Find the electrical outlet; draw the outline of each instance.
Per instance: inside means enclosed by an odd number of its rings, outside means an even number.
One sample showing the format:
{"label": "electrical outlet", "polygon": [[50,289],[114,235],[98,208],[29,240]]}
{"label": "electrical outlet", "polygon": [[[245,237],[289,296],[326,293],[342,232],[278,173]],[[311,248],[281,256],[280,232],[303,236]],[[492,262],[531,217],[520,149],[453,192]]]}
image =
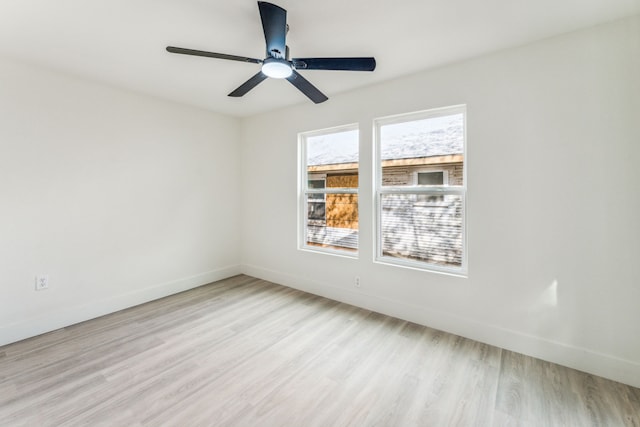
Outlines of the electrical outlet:
{"label": "electrical outlet", "polygon": [[360,277],[358,276],[356,276],[354,280],[354,285],[356,288],[360,288],[361,286]]}
{"label": "electrical outlet", "polygon": [[44,290],[49,288],[49,277],[46,275],[40,275],[36,276],[35,290],[38,291]]}

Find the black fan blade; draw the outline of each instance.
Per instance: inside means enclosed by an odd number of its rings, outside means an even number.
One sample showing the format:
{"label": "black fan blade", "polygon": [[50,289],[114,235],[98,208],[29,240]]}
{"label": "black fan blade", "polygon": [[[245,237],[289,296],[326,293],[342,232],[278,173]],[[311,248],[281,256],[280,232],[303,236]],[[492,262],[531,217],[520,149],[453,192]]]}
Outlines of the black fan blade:
{"label": "black fan blade", "polygon": [[267,76],[260,71],[228,95],[232,97],[241,97],[267,78]]}
{"label": "black fan blade", "polygon": [[218,53],[175,47],[169,45],[166,49],[168,52],[189,55],[222,59],[253,63],[262,63],[263,61],[258,59],[239,56]]}
{"label": "black fan blade", "polygon": [[339,58],[294,58],[292,61],[294,65],[297,69],[322,70],[334,70],[357,71],[374,71],[376,66],[375,58],[371,57],[343,57]]}
{"label": "black fan blade", "polygon": [[266,2],[258,1],[258,5],[260,13],[266,44],[267,56],[271,56],[275,58],[285,58],[286,52],[286,39],[287,25],[286,20],[287,14],[286,10],[276,5]]}
{"label": "black fan blade", "polygon": [[294,70],[293,69],[293,73],[286,79],[289,81],[297,88],[316,104],[321,103],[327,100],[328,98],[307,80]]}

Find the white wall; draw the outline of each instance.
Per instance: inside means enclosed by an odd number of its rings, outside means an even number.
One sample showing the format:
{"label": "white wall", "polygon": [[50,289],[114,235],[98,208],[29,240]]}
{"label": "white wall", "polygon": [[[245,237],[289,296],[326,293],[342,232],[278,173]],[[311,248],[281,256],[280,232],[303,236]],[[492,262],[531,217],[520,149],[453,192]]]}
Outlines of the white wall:
{"label": "white wall", "polygon": [[[640,256],[640,78],[640,18],[632,18],[433,70],[333,98],[318,106],[310,103],[243,120],[242,172],[243,196],[242,263],[246,273],[389,314],[628,383],[640,387],[640,289],[638,263]],[[376,117],[464,103],[468,109],[468,223],[469,277],[465,279],[373,263],[371,163],[372,120]],[[297,133],[355,122],[361,125],[360,257],[356,260],[296,250]],[[355,275],[361,276],[362,289],[353,288]]]}
{"label": "white wall", "polygon": [[[240,256],[238,212],[239,121],[205,111],[157,100],[11,61],[0,60],[0,345],[143,302],[238,273]],[[49,274],[51,289],[38,292],[34,290],[35,274]]]}

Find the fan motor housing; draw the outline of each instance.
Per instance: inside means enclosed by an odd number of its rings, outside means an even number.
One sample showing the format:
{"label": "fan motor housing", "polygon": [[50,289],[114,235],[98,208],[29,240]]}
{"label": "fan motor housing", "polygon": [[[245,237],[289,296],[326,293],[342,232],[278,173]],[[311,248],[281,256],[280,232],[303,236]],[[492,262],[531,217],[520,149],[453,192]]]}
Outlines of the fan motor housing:
{"label": "fan motor housing", "polygon": [[269,77],[273,78],[277,78],[281,79],[289,77],[293,71],[292,66],[287,60],[270,57],[264,60],[261,71]]}

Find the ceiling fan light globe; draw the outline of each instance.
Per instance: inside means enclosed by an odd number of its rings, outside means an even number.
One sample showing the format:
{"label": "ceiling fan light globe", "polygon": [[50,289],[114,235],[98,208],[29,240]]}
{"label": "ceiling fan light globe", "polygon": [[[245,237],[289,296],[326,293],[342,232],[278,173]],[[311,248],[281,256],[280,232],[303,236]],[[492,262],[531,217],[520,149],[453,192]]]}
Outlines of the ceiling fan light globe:
{"label": "ceiling fan light globe", "polygon": [[264,61],[261,71],[269,77],[274,78],[281,79],[289,77],[293,73],[292,67],[287,61],[283,60],[279,60],[274,58],[271,58]]}

